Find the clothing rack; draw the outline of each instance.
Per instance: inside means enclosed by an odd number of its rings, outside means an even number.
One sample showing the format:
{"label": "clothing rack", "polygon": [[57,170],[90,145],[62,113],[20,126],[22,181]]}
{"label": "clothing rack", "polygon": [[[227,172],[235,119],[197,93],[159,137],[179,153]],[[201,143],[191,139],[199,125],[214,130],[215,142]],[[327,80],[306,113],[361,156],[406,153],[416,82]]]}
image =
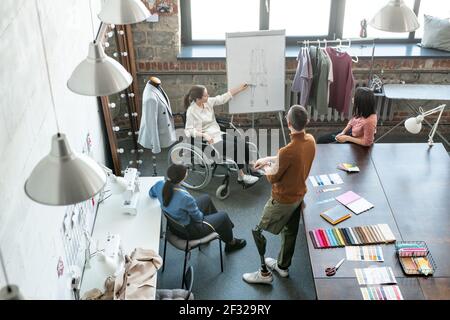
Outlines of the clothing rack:
{"label": "clothing rack", "polygon": [[367,43],[372,43],[372,50],[370,68],[368,80],[368,84],[370,88],[370,86],[372,81],[373,73],[374,56],[375,50],[375,42],[377,38],[356,38],[350,39],[352,38],[349,38],[345,39],[341,39],[329,40],[325,39],[321,40],[320,39],[316,40],[309,40],[297,41],[297,44],[302,44],[305,46],[313,45],[317,45],[324,44],[326,48],[328,44],[339,44],[341,47],[343,42],[348,42],[348,46],[345,47],[349,48],[351,47],[352,40],[353,41],[358,42],[358,44]]}

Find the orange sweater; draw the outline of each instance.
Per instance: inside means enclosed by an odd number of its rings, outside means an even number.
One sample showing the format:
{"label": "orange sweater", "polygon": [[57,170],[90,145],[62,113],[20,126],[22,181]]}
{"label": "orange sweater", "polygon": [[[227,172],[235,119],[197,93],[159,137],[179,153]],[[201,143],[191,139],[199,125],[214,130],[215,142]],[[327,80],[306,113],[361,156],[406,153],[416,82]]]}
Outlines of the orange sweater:
{"label": "orange sweater", "polygon": [[279,150],[278,155],[279,168],[276,174],[272,175],[267,175],[267,178],[272,185],[272,197],[278,202],[287,204],[295,202],[303,198],[307,191],[306,182],[315,156],[316,144],[313,136],[304,132],[290,134],[291,142],[287,145]]}

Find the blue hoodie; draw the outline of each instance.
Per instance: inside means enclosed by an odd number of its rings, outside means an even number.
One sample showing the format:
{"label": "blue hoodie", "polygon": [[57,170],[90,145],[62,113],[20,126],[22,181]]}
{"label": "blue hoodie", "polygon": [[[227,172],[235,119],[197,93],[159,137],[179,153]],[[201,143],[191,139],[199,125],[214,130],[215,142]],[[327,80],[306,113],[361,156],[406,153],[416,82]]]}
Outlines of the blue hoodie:
{"label": "blue hoodie", "polygon": [[200,210],[197,205],[196,200],[189,193],[185,188],[178,186],[174,187],[174,192],[171,201],[167,207],[163,205],[163,199],[162,192],[165,182],[166,181],[159,181],[154,185],[153,185],[149,191],[150,197],[154,198],[158,198],[162,209],[166,212],[175,220],[181,224],[188,225],[191,221],[192,218],[195,221],[202,221],[204,214]]}

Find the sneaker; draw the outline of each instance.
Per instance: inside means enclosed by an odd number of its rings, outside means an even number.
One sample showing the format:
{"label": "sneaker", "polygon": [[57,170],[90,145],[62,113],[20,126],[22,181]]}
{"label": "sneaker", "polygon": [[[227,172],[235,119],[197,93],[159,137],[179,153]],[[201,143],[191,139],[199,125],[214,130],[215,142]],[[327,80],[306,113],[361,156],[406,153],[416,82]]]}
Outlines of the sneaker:
{"label": "sneaker", "polygon": [[284,278],[289,276],[289,274],[288,269],[280,269],[278,265],[277,260],[269,257],[265,258],[266,267],[268,268],[272,271],[276,271],[279,275],[280,276]]}
{"label": "sneaker", "polygon": [[246,185],[252,185],[256,183],[259,179],[259,177],[254,176],[245,174],[242,176],[238,176],[238,182],[243,183]]}
{"label": "sneaker", "polygon": [[239,239],[235,238],[235,243],[233,244],[227,243],[225,246],[225,252],[230,252],[241,249],[242,248],[246,246],[246,240],[244,239]]}
{"label": "sneaker", "polygon": [[270,275],[262,275],[261,270],[258,270],[258,271],[251,273],[247,273],[243,274],[243,280],[248,283],[253,284],[271,284],[273,280],[273,277],[271,273],[268,274]]}

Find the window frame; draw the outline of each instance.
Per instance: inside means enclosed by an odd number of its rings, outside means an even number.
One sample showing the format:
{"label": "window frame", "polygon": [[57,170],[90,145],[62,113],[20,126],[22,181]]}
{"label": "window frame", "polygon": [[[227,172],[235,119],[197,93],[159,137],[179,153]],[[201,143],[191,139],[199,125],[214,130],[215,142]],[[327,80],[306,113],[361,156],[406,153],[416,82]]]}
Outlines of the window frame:
{"label": "window frame", "polygon": [[[346,0],[331,0],[328,35],[308,36],[286,36],[286,45],[296,45],[298,41],[324,39],[329,40],[338,39],[342,39],[345,14],[345,10]],[[182,45],[225,45],[225,40],[193,40],[192,37],[191,10],[191,0],[182,0],[180,3],[181,25],[181,41]],[[269,13],[266,9],[266,3],[270,6],[270,0],[260,0],[259,29],[262,30],[269,30]],[[409,33],[408,38],[376,38],[377,43],[416,43],[420,38],[415,38],[415,31]],[[418,14],[421,0],[414,0],[414,6],[413,10],[417,16]],[[359,43],[358,39],[351,42],[354,43]]]}

